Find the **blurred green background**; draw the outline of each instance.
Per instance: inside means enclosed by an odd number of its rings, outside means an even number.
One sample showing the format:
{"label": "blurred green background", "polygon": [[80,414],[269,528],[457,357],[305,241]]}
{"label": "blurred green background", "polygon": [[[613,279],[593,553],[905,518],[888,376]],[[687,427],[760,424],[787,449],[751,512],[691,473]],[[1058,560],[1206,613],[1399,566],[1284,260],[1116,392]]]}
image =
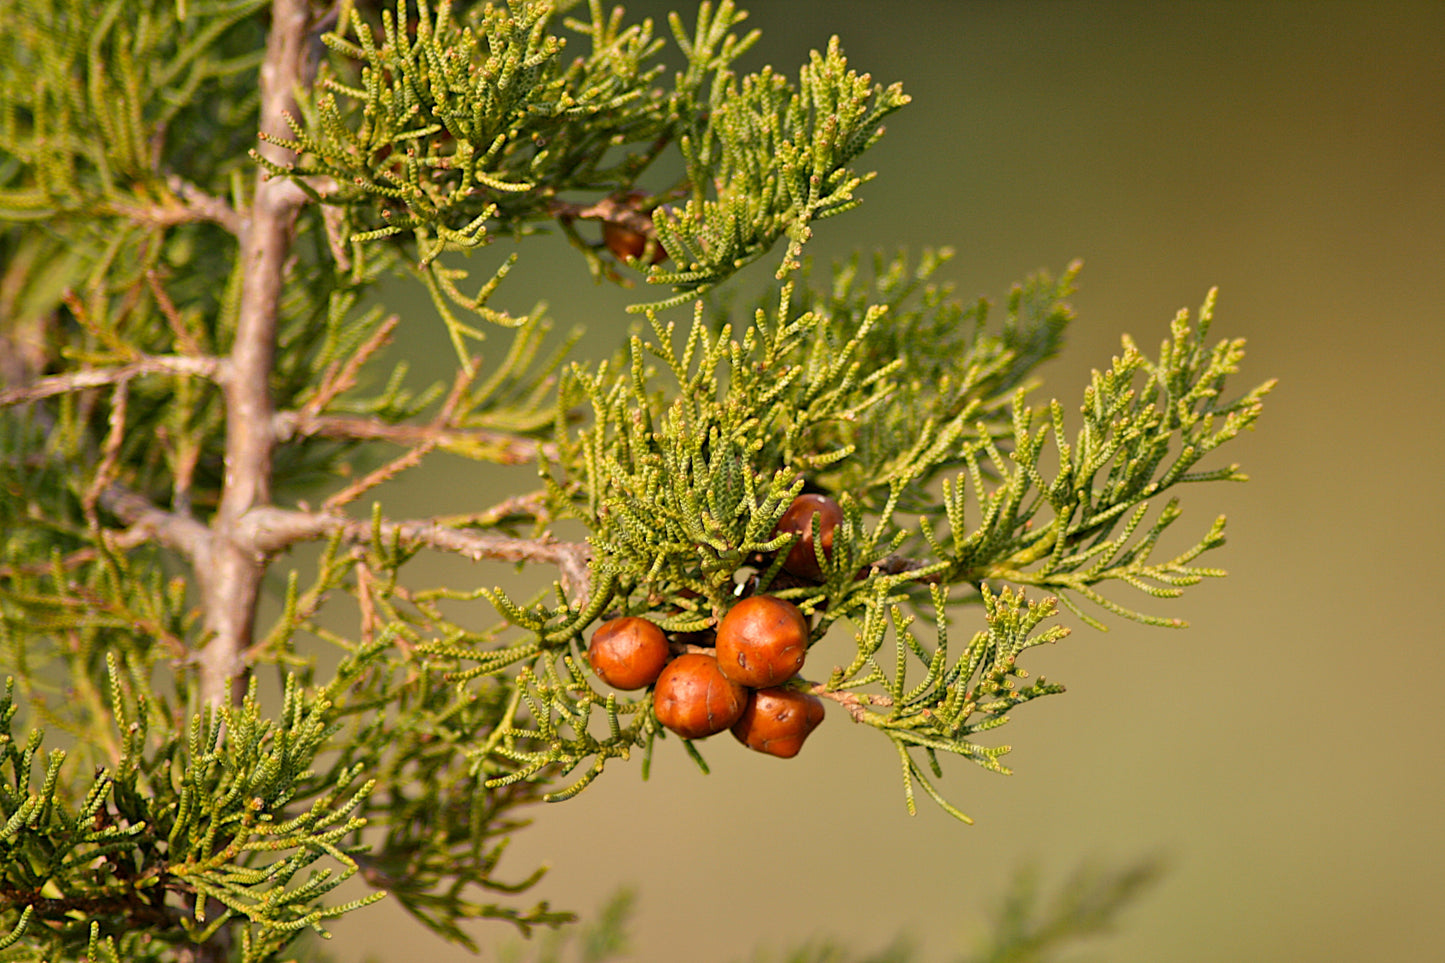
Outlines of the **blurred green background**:
{"label": "blurred green background", "polygon": [[[1258,429],[1224,451],[1254,476],[1249,485],[1187,489],[1180,528],[1199,533],[1218,512],[1229,515],[1230,544],[1207,560],[1231,574],[1147,610],[1190,620],[1187,631],[1145,628],[1112,618],[1107,634],[1080,627],[1063,644],[1032,652],[1031,669],[1069,685],[1068,694],[1023,709],[1001,735],[1015,746],[1007,779],[957,761],[940,785],[978,824],[961,827],[927,804],[908,818],[889,744],[835,712],[792,763],[744,752],[727,739],[703,745],[714,772],[702,777],[673,740],[661,746],[648,784],[635,765],[617,765],[577,800],[538,809],[501,864],[504,876],[553,867],[532,895],[587,914],[621,883],[639,888],[632,959],[726,961],[824,936],[873,950],[902,933],[935,962],[966,946],[1016,868],[1031,862],[1056,881],[1082,861],[1164,854],[1170,871],[1125,917],[1118,933],[1085,946],[1091,959],[1186,962],[1441,960],[1445,890],[1445,715],[1436,683],[1445,673],[1445,640],[1433,602],[1442,581],[1445,313],[1445,2],[789,2],[750,6],[764,39],[743,66],[770,64],[790,74],[836,32],[853,64],[883,82],[902,81],[913,99],[863,166],[879,170],[860,210],[820,225],[811,254],[825,260],[859,247],[953,245],[959,254],[946,270],[963,296],[999,298],[1026,273],[1083,258],[1077,325],[1039,394],[1076,406],[1090,368],[1106,366],[1126,331],[1152,351],[1174,313],[1221,287],[1214,335],[1247,337],[1251,353],[1237,388],[1280,377]],[[585,351],[607,353],[627,330],[632,293],[591,285],[576,254],[549,238],[531,244],[495,303],[519,311],[544,298],[560,326],[590,325]],[[384,903],[335,926],[338,960],[466,960]],[[391,514],[425,513],[443,495],[488,504],[531,477],[445,462],[392,492]],[[442,375],[450,354],[420,297],[410,300],[408,349],[423,345]],[[661,17],[668,5],[636,2],[630,15]],[[499,924],[478,934],[493,946],[511,933]]]}

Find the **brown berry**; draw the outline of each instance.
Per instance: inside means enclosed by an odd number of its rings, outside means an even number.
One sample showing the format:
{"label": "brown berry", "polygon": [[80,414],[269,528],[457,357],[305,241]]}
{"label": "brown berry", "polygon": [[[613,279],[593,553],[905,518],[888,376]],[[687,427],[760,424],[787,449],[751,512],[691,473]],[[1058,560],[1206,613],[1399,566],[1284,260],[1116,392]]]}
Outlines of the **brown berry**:
{"label": "brown berry", "polygon": [[639,617],[624,617],[606,621],[594,633],[587,652],[589,662],[598,676],[609,685],[620,690],[641,689],[653,683],[662,671],[669,654],[668,642],[662,630],[649,620]]}
{"label": "brown berry", "polygon": [[[603,242],[612,254],[621,260],[643,259],[649,248],[650,235],[617,222],[605,221],[602,228]],[[654,241],[651,246],[651,254],[645,263],[657,264],[667,259],[667,253],[660,244]]]}
{"label": "brown berry", "polygon": [[815,550],[813,530],[813,515],[819,515],[819,535],[824,556],[831,557],[835,531],[843,517],[841,507],[834,499],[818,494],[803,494],[796,497],[777,523],[774,534],[796,534],[800,536],[791,546],[782,567],[789,573],[814,580],[821,579],[822,573]]}
{"label": "brown berry", "polygon": [[798,608],[790,602],[767,595],[755,595],[738,601],[722,620],[717,631],[716,650],[719,667],[729,679],[750,687],[759,688],[781,684],[800,671],[806,657],[810,632],[808,623]]}
{"label": "brown berry", "polygon": [[664,668],[654,688],[654,711],[660,723],[677,734],[688,739],[701,739],[730,728],[742,713],[747,701],[747,691],[743,686],[728,679],[722,674],[714,657],[695,653],[688,653],[677,657]]}
{"label": "brown berry", "polygon": [[733,735],[751,749],[783,758],[791,758],[799,752],[804,741],[823,720],[825,713],[822,701],[811,694],[780,687],[757,689],[751,695],[743,713],[731,728]]}

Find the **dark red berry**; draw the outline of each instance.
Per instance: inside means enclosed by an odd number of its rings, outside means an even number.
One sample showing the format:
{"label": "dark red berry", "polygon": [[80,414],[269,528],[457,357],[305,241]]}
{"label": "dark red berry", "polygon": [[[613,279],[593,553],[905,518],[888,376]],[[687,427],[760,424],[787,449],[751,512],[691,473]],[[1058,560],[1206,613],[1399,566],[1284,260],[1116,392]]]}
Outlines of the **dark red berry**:
{"label": "dark red berry", "polygon": [[653,683],[662,671],[669,654],[668,642],[662,630],[649,620],[638,617],[624,617],[607,621],[596,630],[589,645],[587,656],[592,668],[603,681],[614,688],[622,690],[641,689]]}
{"label": "dark red berry", "polygon": [[785,688],[771,687],[756,690],[750,696],[743,713],[731,728],[732,734],[749,748],[783,758],[790,758],[796,755],[809,735],[825,718],[823,702],[814,695]]}
{"label": "dark red berry", "polygon": [[796,534],[801,536],[791,545],[782,567],[791,574],[815,580],[820,579],[822,575],[814,545],[813,516],[819,514],[819,536],[824,556],[831,557],[835,531],[843,517],[841,507],[834,499],[818,494],[804,494],[796,497],[780,519],[775,529],[775,534]]}
{"label": "dark red berry", "polygon": [[687,739],[701,739],[731,727],[741,714],[747,702],[747,691],[745,687],[726,678],[719,669],[716,658],[703,654],[690,653],[679,656],[666,666],[657,680],[654,690],[654,711],[659,722],[670,730]]}
{"label": "dark red berry", "polygon": [[[649,241],[653,240],[649,235],[617,222],[605,221],[602,228],[603,241],[606,247],[620,260],[643,259],[649,248]],[[657,264],[665,260],[668,255],[661,245],[653,241],[650,255],[644,263]]]}
{"label": "dark red berry", "polygon": [[781,684],[800,671],[806,657],[810,632],[808,623],[798,608],[790,602],[767,595],[756,595],[740,600],[725,616],[718,627],[716,643],[717,660],[722,673],[733,681],[756,688]]}

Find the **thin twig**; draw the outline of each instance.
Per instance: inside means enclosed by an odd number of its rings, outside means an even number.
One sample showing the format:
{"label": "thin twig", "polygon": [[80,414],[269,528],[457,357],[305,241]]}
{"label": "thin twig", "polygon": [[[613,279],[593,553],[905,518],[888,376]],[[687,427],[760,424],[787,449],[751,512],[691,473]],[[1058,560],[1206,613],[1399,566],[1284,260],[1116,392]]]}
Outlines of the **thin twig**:
{"label": "thin twig", "polygon": [[[916,570],[932,564],[908,557],[894,554],[879,560],[870,566],[871,570],[884,574],[894,575]],[[939,574],[930,574],[916,578],[915,581],[926,583],[939,583],[943,577]]]}
{"label": "thin twig", "polygon": [[391,315],[384,320],[365,342],[361,344],[342,365],[329,365],[323,376],[320,388],[304,407],[302,415],[309,417],[316,416],[339,395],[355,386],[360,371],[376,352],[390,343],[392,335],[399,322],[398,315]]}
{"label": "thin twig", "polygon": [[167,511],[156,506],[143,496],[119,484],[111,484],[100,494],[99,504],[125,522],[130,529],[124,536],[126,543],[139,544],[142,534],[181,554],[199,571],[204,570],[208,564],[213,534],[204,524],[187,515]]}
{"label": "thin twig", "polygon": [[[419,542],[475,560],[530,561],[558,566],[568,597],[585,597],[586,592],[574,593],[571,588],[584,587],[587,581],[587,565],[591,555],[590,547],[583,543],[560,542],[548,536],[531,539],[445,528],[429,520],[383,523],[383,535],[399,537],[403,541]],[[354,520],[346,525],[347,536],[358,539],[371,537],[371,522]]]}
{"label": "thin twig", "polygon": [[203,354],[199,343],[192,332],[186,328],[178,310],[162,284],[158,272],[153,269],[145,271],[146,281],[183,354],[187,356],[199,356]]}
{"label": "thin twig", "polygon": [[340,205],[326,204],[322,206],[323,225],[329,249],[339,268],[343,271],[350,271],[353,263],[348,248],[348,239],[345,227],[345,211]]}
{"label": "thin twig", "polygon": [[198,217],[216,223],[238,237],[244,233],[245,223],[242,214],[222,199],[209,194],[190,182],[176,175],[167,178],[168,187],[185,203],[187,209]]}
{"label": "thin twig", "polygon": [[461,428],[454,423],[454,416],[478,369],[475,364],[460,369],[441,408],[428,424],[392,424],[377,418],[322,414],[323,409],[342,393],[354,386],[361,368],[378,351],[389,342],[399,319],[392,315],[341,366],[331,365],[323,376],[320,389],[300,410],[277,412],[273,423],[277,441],[283,443],[298,437],[323,437],[357,441],[384,440],[407,446],[426,446],[471,453],[501,464],[523,464],[535,462],[539,456],[555,461],[557,453],[556,444],[536,441],[513,433],[481,428]]}
{"label": "thin twig", "polygon": [[436,440],[428,440],[388,463],[369,473],[363,478],[330,496],[323,504],[323,509],[327,511],[336,511],[372,489],[420,463],[422,459],[436,447]]}
{"label": "thin twig", "polygon": [[543,523],[551,520],[551,514],[546,510],[547,492],[542,489],[522,495],[513,496],[487,509],[476,512],[436,517],[436,522],[446,527],[459,528],[467,526],[492,527],[511,517],[529,517]]}
{"label": "thin twig", "polygon": [[0,390],[0,407],[29,403],[51,397],[120,383],[142,375],[164,374],[197,376],[218,382],[223,379],[226,368],[224,360],[212,357],[167,356],[149,356],[137,361],[115,367],[88,369],[42,378],[21,387]]}
{"label": "thin twig", "polygon": [[378,621],[374,601],[372,597],[372,585],[374,577],[360,554],[360,549],[353,549],[353,556],[356,560],[357,599],[361,610],[361,641],[363,646],[369,646],[373,640]]}
{"label": "thin twig", "polygon": [[92,481],[82,499],[84,514],[97,531],[100,527],[95,515],[95,507],[102,491],[114,481],[126,425],[129,398],[128,381],[120,381],[116,387],[111,405],[107,435],[102,447],[102,457]]}
{"label": "thin twig", "polygon": [[[529,539],[450,528],[432,519],[380,522],[381,533],[384,538],[397,538],[404,542],[419,543],[474,560],[523,561],[554,565],[558,569],[564,592],[575,605],[586,599],[591,591],[588,567],[592,549],[584,543],[561,542],[547,535]],[[247,543],[268,554],[280,551],[302,541],[318,539],[340,532],[351,542],[368,543],[374,534],[371,520],[353,520],[338,514],[292,510],[269,506],[248,512],[238,533]]]}
{"label": "thin twig", "polygon": [[892,706],[894,701],[889,696],[829,689],[824,684],[818,683],[812,685],[807,691],[811,694],[837,702],[843,705],[855,722],[862,722],[870,706]]}
{"label": "thin twig", "polygon": [[242,236],[246,228],[244,216],[225,201],[208,193],[177,175],[171,173],[165,181],[178,203],[167,201],[152,204],[130,203],[114,203],[109,205],[109,213],[125,218],[139,224],[157,227],[167,227],[196,222],[212,222],[238,237]]}
{"label": "thin twig", "polygon": [[408,446],[429,443],[444,450],[488,453],[488,460],[502,464],[531,464],[540,457],[554,461],[558,455],[555,443],[539,441],[507,432],[478,428],[441,427],[436,425],[392,424],[376,419],[357,416],[310,415],[303,411],[285,411],[275,414],[276,437],[283,442],[299,437],[317,437],[359,441],[382,440]]}

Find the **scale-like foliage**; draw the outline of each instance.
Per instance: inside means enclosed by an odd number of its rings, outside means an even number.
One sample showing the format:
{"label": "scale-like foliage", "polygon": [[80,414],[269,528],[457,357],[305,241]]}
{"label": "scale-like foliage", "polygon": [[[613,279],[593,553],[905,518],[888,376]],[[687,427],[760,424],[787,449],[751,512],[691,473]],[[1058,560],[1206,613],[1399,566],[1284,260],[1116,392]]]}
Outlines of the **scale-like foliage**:
{"label": "scale-like foliage", "polygon": [[796,87],[769,69],[714,88],[714,100],[704,129],[682,139],[691,196],[679,209],[660,208],[653,216],[662,245],[679,266],[674,270],[655,268],[648,282],[674,285],[683,293],[649,307],[659,309],[687,302],[769,251],[779,238],[787,236],[788,246],[778,277],[795,269],[813,222],[851,209],[859,203],[853,192],[872,175],[861,175],[848,166],[883,135],[882,119],[908,102],[899,84],[884,88],[872,85],[869,77],[850,70],[835,36],[824,55],[815,50]]}
{"label": "scale-like foliage", "polygon": [[[103,938],[127,953],[149,942],[203,942],[233,919],[244,923],[245,961],[267,960],[303,930],[380,897],[380,893],[342,904],[324,905],[323,898],[356,870],[353,836],[364,822],[353,813],[375,784],[360,778],[359,767],[341,770],[322,792],[311,786],[312,767],[334,733],[330,690],[307,692],[289,683],[278,719],[264,719],[254,688],[239,707],[202,712],[183,723],[162,717],[147,694],[148,680],[108,659],[114,730],[109,742],[111,766],[97,768],[87,788],[72,798],[60,773],[67,752],[53,749],[38,786],[32,776],[44,735],[33,729],[22,744],[13,736],[13,680],[0,703],[1,734],[0,851],[6,906],[21,911],[10,941],[25,937],[49,954],[70,954]],[[308,800],[298,813],[287,810],[298,797]],[[335,688],[343,688],[351,672],[343,668]],[[322,861],[334,862],[335,868],[310,868]]]}
{"label": "scale-like foliage", "polygon": [[563,55],[568,40],[550,32],[557,15],[552,2],[480,4],[454,18],[451,4],[420,2],[412,9],[404,0],[383,13],[379,29],[354,10],[324,39],[337,55],[299,117],[291,119],[294,137],[271,140],[299,154],[297,161],[284,167],[256,155],[273,173],[288,176],[343,215],[342,230],[353,248],[398,234],[412,238],[420,271],[465,361],[464,339],[482,337],[452,312],[455,304],[503,325],[514,322],[486,305],[498,277],[474,295],[463,294],[456,283],[465,273],[438,262],[441,253],[484,246],[498,230],[521,232],[558,217],[567,196],[626,193],[669,144],[699,123],[731,62],[753,42],[729,32],[743,16],[726,0],[714,16],[704,4],[694,41],[678,35],[690,63],[670,92],[655,85],[662,68],[652,62],[662,45],[648,23],[626,26],[592,0],[590,23],[568,19],[565,25],[589,40],[590,49],[569,61]]}
{"label": "scale-like foliage", "polygon": [[[10,81],[0,93],[0,144],[9,161],[27,174],[0,188],[0,215],[7,220],[80,219],[82,229],[100,206],[114,215],[144,214],[158,220],[184,212],[188,186],[222,184],[243,170],[256,115],[255,89],[265,0],[193,0],[179,18],[174,0],[54,0],[3,0],[0,17],[7,26],[0,38],[0,61]],[[194,166],[199,159],[225,158],[219,165]]]}
{"label": "scale-like foliage", "polygon": [[[1106,598],[1095,586],[1116,580],[1162,598],[1217,571],[1194,567],[1194,558],[1222,543],[1219,521],[1193,547],[1166,563],[1149,561],[1158,537],[1179,516],[1174,502],[1147,530],[1140,527],[1152,498],[1180,483],[1243,478],[1236,467],[1192,472],[1200,457],[1254,422],[1268,383],[1229,401],[1221,393],[1242,355],[1241,341],[1206,347],[1213,295],[1194,330],[1181,312],[1156,362],[1131,347],[1086,392],[1079,440],[1065,442],[1063,406],[1048,404],[1048,430],[1038,430],[1021,379],[1053,349],[1071,313],[1064,301],[1073,279],[1038,278],[1013,292],[1001,330],[989,330],[983,305],[968,309],[939,289],[918,285],[938,262],[926,254],[919,269],[881,261],[871,284],[850,264],[836,270],[831,291],[796,294],[791,282],[739,332],[709,326],[701,304],[686,334],[652,314],[652,338],[635,337],[618,363],[574,367],[564,391],[590,403],[591,423],[574,432],[559,423],[561,472],[550,479],[555,513],[577,515],[591,531],[593,592],[588,611],[546,600],[522,606],[498,591],[486,592],[509,622],[527,630],[532,640],[473,652],[439,650],[475,662],[477,676],[524,664],[504,730],[474,754],[483,770],[493,756],[519,766],[493,779],[500,786],[559,767],[586,771],[559,799],[584,788],[611,760],[651,746],[662,731],[649,709],[651,696],[613,693],[584,671],[574,641],[605,605],[616,614],[647,614],[667,632],[688,633],[714,627],[741,593],[765,593],[794,601],[810,619],[815,645],[840,621],[854,633],[856,657],[824,679],[794,685],[844,704],[855,720],[883,731],[898,748],[910,810],[916,785],[958,818],[967,818],[939,794],[919,760],[937,779],[939,751],[962,756],[998,772],[1005,747],[981,745],[975,737],[1006,723],[1014,706],[1063,689],[1042,679],[1017,687],[1023,650],[1064,636],[1066,628],[1040,628],[1057,610],[1056,598],[1027,599],[1007,583],[1061,589],[1064,603],[1093,625],[1068,592],[1132,619],[1174,625]],[[778,519],[804,485],[836,495],[844,512],[817,583],[784,574]],[[988,628],[952,655],[946,639],[953,603],[982,602]],[[905,331],[946,330],[959,349],[927,358],[890,328],[895,318]],[[865,477],[847,467],[862,449],[878,457]],[[1039,467],[1051,440],[1060,469],[1049,479]],[[923,510],[905,513],[901,505],[925,500],[932,489],[943,494]],[[962,331],[946,324],[969,313],[979,320]],[[907,678],[916,659],[925,676]],[[909,376],[915,358],[926,377]],[[865,296],[882,289],[882,305]]]}
{"label": "scale-like foliage", "polygon": [[[951,536],[946,542],[925,529],[930,544],[953,564],[952,578],[993,578],[1062,590],[1066,605],[1094,625],[1098,622],[1078,609],[1068,593],[1075,593],[1118,614],[1157,624],[1178,625],[1182,622],[1147,617],[1108,600],[1092,586],[1115,579],[1158,598],[1176,597],[1183,587],[1223,572],[1191,565],[1199,555],[1223,543],[1224,518],[1218,518],[1199,541],[1171,560],[1150,563],[1159,536],[1181,515],[1177,499],[1172,499],[1146,529],[1149,501],[1173,486],[1192,482],[1245,480],[1238,465],[1192,472],[1202,458],[1255,423],[1271,381],[1230,399],[1223,396],[1224,384],[1243,358],[1243,340],[1205,344],[1215,304],[1212,291],[1193,330],[1187,312],[1179,312],[1155,362],[1146,358],[1126,335],[1123,352],[1106,373],[1095,372],[1081,406],[1084,423],[1072,444],[1067,439],[1063,406],[1055,400],[1048,407],[1048,424],[1034,428],[1034,412],[1019,398],[1014,404],[1012,442],[1006,454],[986,438],[963,448],[969,474],[943,489]],[[1059,466],[1054,478],[1045,478],[1038,466],[1051,441]],[[981,519],[970,527],[965,518],[970,500]],[[1045,505],[1053,517],[1034,525]]]}

